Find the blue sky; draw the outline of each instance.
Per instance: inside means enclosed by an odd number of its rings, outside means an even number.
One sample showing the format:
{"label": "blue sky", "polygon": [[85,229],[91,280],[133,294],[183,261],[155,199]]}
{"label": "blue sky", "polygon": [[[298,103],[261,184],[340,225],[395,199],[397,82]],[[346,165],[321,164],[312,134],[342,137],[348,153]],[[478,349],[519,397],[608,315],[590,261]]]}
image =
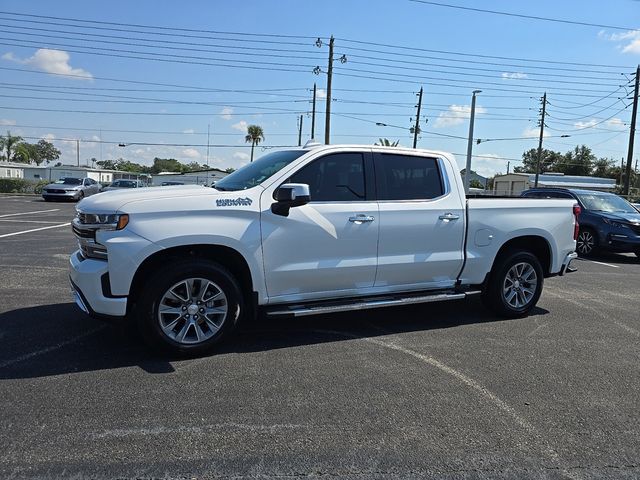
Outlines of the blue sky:
{"label": "blue sky", "polygon": [[[474,146],[473,168],[485,175],[506,171],[508,161],[516,167],[523,151],[537,147],[539,98],[547,90],[549,101],[545,147],[564,152],[584,142],[599,156],[620,160],[626,154],[631,110],[624,87],[640,60],[640,16],[640,2],[634,0],[539,2],[485,1],[481,8],[623,27],[618,29],[572,25],[467,11],[403,0],[247,1],[242,3],[215,1],[168,2],[164,1],[4,1],[0,2],[0,68],[0,127],[32,139],[48,138],[62,150],[64,163],[76,163],[75,140],[80,139],[80,160],[119,158],[149,164],[155,156],[205,163],[208,125],[210,132],[209,164],[220,168],[237,167],[247,162],[249,151],[243,137],[248,123],[263,126],[266,146],[297,145],[297,120],[303,114],[303,141],[310,137],[310,90],[316,81],[319,91],[318,112],[323,112],[329,35],[335,36],[335,59],[346,56],[346,64],[336,61],[333,88],[332,143],[372,143],[382,136],[409,146],[418,90],[424,88],[419,147],[451,151],[464,163],[471,91],[479,89],[475,139],[518,138],[483,142]],[[324,113],[316,115],[316,138],[324,139]],[[444,3],[480,7],[480,3],[453,0]],[[317,37],[324,39],[319,49],[314,43]],[[315,65],[322,69],[318,76],[312,72]]]}

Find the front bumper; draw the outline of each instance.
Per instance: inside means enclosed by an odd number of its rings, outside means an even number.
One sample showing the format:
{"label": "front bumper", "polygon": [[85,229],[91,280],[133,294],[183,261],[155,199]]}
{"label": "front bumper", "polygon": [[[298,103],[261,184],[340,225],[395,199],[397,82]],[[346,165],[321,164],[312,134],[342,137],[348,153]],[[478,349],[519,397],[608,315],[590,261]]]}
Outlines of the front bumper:
{"label": "front bumper", "polygon": [[102,276],[108,273],[108,264],[106,261],[87,258],[83,258],[79,250],[70,255],[70,276],[71,284],[76,302],[81,309],[92,316],[97,317],[125,317],[127,308],[127,297],[122,297],[107,296],[103,290]]}
{"label": "front bumper", "polygon": [[626,232],[624,233],[609,233],[606,238],[605,248],[620,252],[633,252],[640,249],[640,237],[634,232]]}
{"label": "front bumper", "polygon": [[78,190],[76,191],[67,191],[63,193],[53,193],[42,191],[42,197],[46,199],[50,199],[73,200],[78,200],[82,191]]}

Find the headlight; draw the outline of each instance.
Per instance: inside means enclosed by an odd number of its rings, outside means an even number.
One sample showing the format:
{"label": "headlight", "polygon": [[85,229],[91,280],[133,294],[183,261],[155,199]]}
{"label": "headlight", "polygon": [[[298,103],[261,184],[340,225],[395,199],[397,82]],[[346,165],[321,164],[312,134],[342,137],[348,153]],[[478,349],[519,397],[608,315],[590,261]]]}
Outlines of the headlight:
{"label": "headlight", "polygon": [[121,230],[128,224],[129,218],[128,214],[101,214],[79,213],[78,216],[80,224],[88,227],[89,225],[95,229],[100,229]]}
{"label": "headlight", "polygon": [[615,228],[627,228],[628,230],[629,226],[626,224],[611,220],[607,218],[603,218],[603,220],[605,223],[610,225]]}

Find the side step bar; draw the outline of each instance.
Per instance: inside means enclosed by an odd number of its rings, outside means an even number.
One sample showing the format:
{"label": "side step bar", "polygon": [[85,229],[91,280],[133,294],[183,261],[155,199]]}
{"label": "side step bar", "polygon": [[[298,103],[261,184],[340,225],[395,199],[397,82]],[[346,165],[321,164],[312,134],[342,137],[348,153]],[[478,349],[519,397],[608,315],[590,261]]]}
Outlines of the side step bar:
{"label": "side step bar", "polygon": [[350,299],[343,302],[321,303],[311,303],[294,305],[278,306],[274,306],[266,310],[267,316],[292,316],[296,317],[352,311],[416,304],[446,301],[463,299],[470,295],[482,293],[479,291],[470,291],[465,293],[453,292],[442,292],[430,294],[416,295],[374,297],[355,299]]}

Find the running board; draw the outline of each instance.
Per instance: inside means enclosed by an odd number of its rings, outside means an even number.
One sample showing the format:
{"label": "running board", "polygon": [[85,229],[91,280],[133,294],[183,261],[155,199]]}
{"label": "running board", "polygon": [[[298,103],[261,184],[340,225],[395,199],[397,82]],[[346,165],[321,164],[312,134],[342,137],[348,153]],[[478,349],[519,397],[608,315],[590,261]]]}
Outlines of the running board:
{"label": "running board", "polygon": [[375,297],[356,299],[350,299],[344,302],[339,303],[333,302],[332,304],[322,303],[304,304],[270,307],[266,312],[268,316],[292,316],[296,317],[352,311],[364,310],[378,308],[447,301],[463,299],[470,295],[482,293],[479,291],[468,291],[470,292],[458,293],[454,292],[446,293],[438,293],[423,295],[415,295]]}

